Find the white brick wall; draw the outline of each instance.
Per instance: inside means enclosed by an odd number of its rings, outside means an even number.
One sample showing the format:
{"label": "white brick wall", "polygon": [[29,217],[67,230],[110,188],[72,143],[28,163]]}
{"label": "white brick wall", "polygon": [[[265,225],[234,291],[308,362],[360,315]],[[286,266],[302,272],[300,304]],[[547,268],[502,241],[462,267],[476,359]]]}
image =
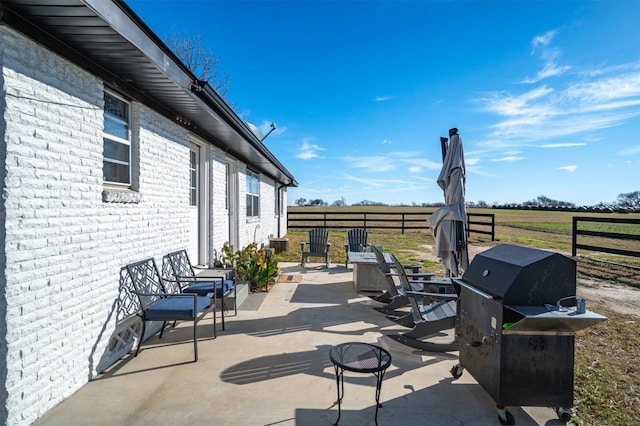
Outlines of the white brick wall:
{"label": "white brick wall", "polygon": [[226,165],[227,159],[224,153],[218,149],[213,149],[211,155],[210,159],[212,166],[211,177],[211,195],[212,231],[210,239],[210,247],[218,251],[218,256],[221,256],[221,249],[224,243],[229,241],[229,212],[227,208],[226,192],[227,190],[227,170]]}
{"label": "white brick wall", "polygon": [[82,385],[89,374],[89,357],[96,342],[97,328],[86,327],[94,321],[99,321],[98,312],[108,310],[109,302],[99,290],[109,284],[102,272],[77,267],[90,264],[97,241],[90,236],[97,231],[101,200],[101,156],[102,88],[99,81],[0,26],[4,49],[2,53],[2,74],[6,90],[4,111],[6,151],[6,173],[4,184],[6,231],[4,245],[6,256],[5,279],[7,347],[6,362],[6,420],[8,424],[29,424],[50,407]]}
{"label": "white brick wall", "polygon": [[[132,102],[132,136],[135,166],[133,183],[140,197],[138,202],[103,202],[102,166],[103,84],[97,78],[0,24],[1,107],[0,130],[6,142],[6,174],[0,174],[3,179],[6,266],[0,284],[0,308],[6,311],[6,318],[0,318],[0,340],[6,329],[6,341],[0,347],[0,387],[0,420],[10,425],[28,425],[77,390],[100,370],[123,355],[106,350],[112,335],[125,320],[122,308],[125,303],[119,288],[121,269],[127,263],[153,256],[158,261],[167,252],[189,246],[189,135],[186,130],[143,105]],[[246,220],[244,166],[240,163],[238,185],[240,246],[253,242],[267,243],[269,236],[277,234],[277,219],[274,213],[274,181],[261,176],[261,216],[259,220]],[[217,149],[209,149],[211,207],[208,246],[218,249],[229,239],[229,218],[225,203],[226,155]]]}
{"label": "white brick wall", "polygon": [[275,211],[275,192],[274,188],[275,182],[271,179],[261,174],[259,175],[260,185],[260,213],[259,217],[246,217],[246,198],[245,194],[246,188],[246,165],[240,165],[238,172],[239,189],[241,194],[239,201],[239,249],[253,242],[257,242],[259,246],[267,245],[271,236],[276,237],[278,220]]}

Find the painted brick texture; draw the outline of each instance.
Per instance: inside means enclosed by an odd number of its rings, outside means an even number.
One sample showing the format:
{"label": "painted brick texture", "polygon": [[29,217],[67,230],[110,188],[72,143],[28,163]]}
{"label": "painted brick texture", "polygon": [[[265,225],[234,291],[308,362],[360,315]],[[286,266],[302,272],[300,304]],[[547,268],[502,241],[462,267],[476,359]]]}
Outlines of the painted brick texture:
{"label": "painted brick texture", "polygon": [[129,262],[152,256],[158,259],[165,253],[186,246],[189,234],[188,197],[188,135],[186,131],[142,106],[133,104],[134,120],[141,129],[133,138],[138,142],[140,159],[138,170],[141,202],[133,204],[107,203],[102,202],[102,170],[103,86],[101,81],[1,26],[3,44],[2,67],[6,107],[4,111],[6,154],[6,173],[4,181],[5,211],[5,249],[6,351],[5,409],[7,424],[30,424],[49,409],[74,392],[94,375],[116,323],[115,301],[119,298],[119,269]]}
{"label": "painted brick texture", "polygon": [[[98,372],[124,354],[110,351],[108,345],[113,333],[127,321],[122,315],[121,270],[127,263],[154,256],[158,262],[165,253],[189,246],[191,231],[189,197],[189,132],[143,105],[132,101],[133,190],[115,193],[124,195],[105,199],[127,202],[105,202],[102,177],[104,84],[97,77],[0,24],[0,103],[1,108],[0,129],[4,142],[2,182],[4,233],[0,233],[5,256],[0,286],[0,369],[0,423],[27,426],[77,390]],[[229,240],[230,212],[227,207],[227,163],[236,163],[216,148],[206,147],[210,202],[207,226],[209,255]],[[237,180],[237,215],[239,243],[243,246],[255,240],[262,244],[277,233],[277,217],[274,211],[275,196],[273,180],[260,176],[261,216],[257,219],[246,219],[244,164],[239,163]],[[286,212],[281,219],[281,234],[286,233]]]}

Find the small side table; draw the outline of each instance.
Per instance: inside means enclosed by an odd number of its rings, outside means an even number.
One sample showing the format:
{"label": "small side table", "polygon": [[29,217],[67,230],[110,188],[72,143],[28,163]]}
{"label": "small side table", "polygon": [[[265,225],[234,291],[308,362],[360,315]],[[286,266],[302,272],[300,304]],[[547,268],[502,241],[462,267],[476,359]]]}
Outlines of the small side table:
{"label": "small side table", "polygon": [[378,346],[365,343],[353,342],[351,343],[344,343],[333,347],[330,351],[330,360],[334,364],[338,394],[339,415],[335,423],[337,426],[340,419],[341,413],[341,402],[344,395],[344,370],[360,373],[372,373],[377,377],[375,397],[376,401],[375,422],[377,426],[377,420],[378,408],[382,406],[379,402],[382,382],[386,369],[390,366],[392,358],[388,351]]}

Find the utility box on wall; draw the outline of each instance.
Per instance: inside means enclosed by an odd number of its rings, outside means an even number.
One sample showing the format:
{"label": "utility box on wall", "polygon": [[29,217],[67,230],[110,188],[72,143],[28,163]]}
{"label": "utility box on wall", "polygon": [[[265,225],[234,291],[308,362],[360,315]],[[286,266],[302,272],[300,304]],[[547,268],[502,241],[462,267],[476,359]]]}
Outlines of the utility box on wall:
{"label": "utility box on wall", "polygon": [[288,245],[289,239],[287,238],[271,238],[270,241],[269,245],[275,252],[277,254],[288,250]]}

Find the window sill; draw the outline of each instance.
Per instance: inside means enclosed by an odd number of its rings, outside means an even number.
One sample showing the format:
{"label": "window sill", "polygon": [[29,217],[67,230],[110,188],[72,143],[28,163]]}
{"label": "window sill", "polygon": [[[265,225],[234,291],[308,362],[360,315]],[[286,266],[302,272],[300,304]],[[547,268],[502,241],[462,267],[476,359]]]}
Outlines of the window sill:
{"label": "window sill", "polygon": [[140,203],[142,197],[140,193],[135,191],[118,189],[103,189],[102,196],[102,201],[106,203],[114,203],[131,204],[135,204]]}

